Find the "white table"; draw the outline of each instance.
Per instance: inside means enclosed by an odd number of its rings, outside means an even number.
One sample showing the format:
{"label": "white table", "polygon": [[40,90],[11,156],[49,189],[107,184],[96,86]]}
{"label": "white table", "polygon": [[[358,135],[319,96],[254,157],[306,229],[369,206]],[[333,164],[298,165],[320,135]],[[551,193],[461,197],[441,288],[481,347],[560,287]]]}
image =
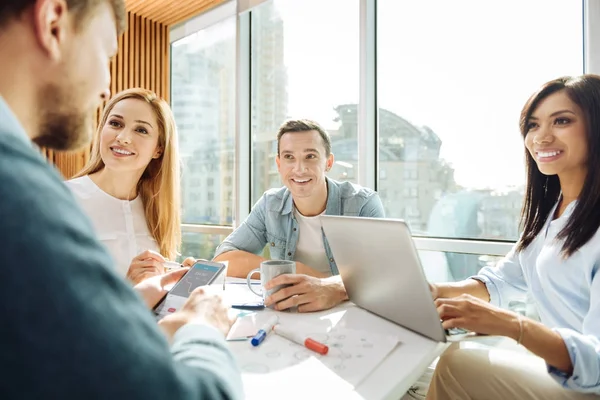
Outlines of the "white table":
{"label": "white table", "polygon": [[[330,327],[338,326],[351,329],[366,330],[374,333],[397,336],[401,343],[355,388],[324,367],[320,369],[317,361],[313,364],[306,363],[301,367],[263,374],[253,374],[243,373],[246,399],[282,399],[295,398],[318,399],[324,398],[365,399],[371,400],[382,399],[393,399],[398,400],[423,373],[431,362],[444,351],[447,345],[433,341],[361,309],[351,303],[347,302],[330,310],[316,313],[301,313],[277,312],[281,323],[297,322]],[[250,346],[249,342],[228,342],[233,353],[244,346]],[[275,312],[267,309],[261,313]]]}

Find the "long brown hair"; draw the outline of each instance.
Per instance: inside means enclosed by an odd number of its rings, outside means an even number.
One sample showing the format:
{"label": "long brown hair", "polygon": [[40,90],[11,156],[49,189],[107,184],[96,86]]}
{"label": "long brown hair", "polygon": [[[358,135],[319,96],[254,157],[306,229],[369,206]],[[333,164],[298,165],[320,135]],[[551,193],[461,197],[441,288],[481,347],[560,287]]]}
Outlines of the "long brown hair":
{"label": "long brown hair", "polygon": [[[559,91],[564,91],[574,103],[580,107],[585,117],[585,123],[587,146],[587,173],[582,190],[577,200],[576,205],[565,226],[557,235],[557,239],[565,240],[561,252],[566,256],[570,256],[591,239],[600,227],[600,173],[600,120],[600,76],[587,74],[575,77],[562,77],[548,82],[529,98],[522,110],[520,120],[520,128],[523,139],[527,135],[529,119],[542,100]],[[548,218],[552,218],[551,211],[560,198],[561,190],[559,179],[556,175],[547,176],[541,173],[529,152],[525,149],[527,179],[525,198],[521,214],[523,233],[517,245],[517,250],[524,250],[541,231]]]}
{"label": "long brown hair", "polygon": [[114,96],[106,105],[100,122],[94,138],[89,162],[84,167],[75,177],[79,177],[95,173],[103,169],[105,165],[100,154],[100,138],[102,130],[107,121],[109,114],[116,104],[125,99],[135,99],[143,101],[150,105],[156,116],[159,129],[158,146],[163,149],[161,156],[151,160],[142,175],[137,185],[137,191],[143,203],[146,220],[150,233],[157,242],[162,255],[170,259],[176,258],[181,241],[180,223],[181,219],[180,202],[180,170],[177,133],[173,114],[167,102],[160,98],[152,91],[139,88],[133,88],[121,92]]}

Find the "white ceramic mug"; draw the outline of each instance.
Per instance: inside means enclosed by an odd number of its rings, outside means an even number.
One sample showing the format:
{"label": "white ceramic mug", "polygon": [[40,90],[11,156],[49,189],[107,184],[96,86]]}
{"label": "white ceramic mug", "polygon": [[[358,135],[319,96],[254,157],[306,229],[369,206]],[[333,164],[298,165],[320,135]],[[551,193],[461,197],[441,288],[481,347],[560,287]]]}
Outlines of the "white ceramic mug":
{"label": "white ceramic mug", "polygon": [[[264,289],[265,284],[277,276],[284,274],[296,274],[296,265],[295,261],[287,260],[266,260],[261,263],[259,268],[257,268],[249,272],[247,276],[247,284],[251,291],[258,296],[263,298],[263,301],[272,294],[283,288],[292,285],[279,285],[269,290]],[[250,281],[252,276],[257,273],[260,273],[260,277],[262,290],[261,292],[256,292]]]}

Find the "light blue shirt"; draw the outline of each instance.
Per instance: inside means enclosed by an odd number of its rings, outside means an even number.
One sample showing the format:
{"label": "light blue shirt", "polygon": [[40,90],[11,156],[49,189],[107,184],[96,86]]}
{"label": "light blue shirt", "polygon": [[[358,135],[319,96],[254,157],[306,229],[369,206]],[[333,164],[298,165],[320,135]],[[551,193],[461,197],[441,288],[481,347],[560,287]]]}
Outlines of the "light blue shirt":
{"label": "light blue shirt", "polygon": [[[240,250],[256,254],[260,254],[268,242],[272,259],[294,260],[299,234],[298,224],[293,212],[294,206],[291,192],[285,187],[267,190],[255,205],[246,220],[217,247],[215,257],[229,251]],[[384,209],[381,201],[376,191],[347,182],[338,182],[327,178],[328,194],[325,215],[339,215],[384,218]],[[336,276],[339,272],[325,236],[323,232],[323,241],[332,274]]]}
{"label": "light blue shirt", "polygon": [[[575,253],[565,260],[560,253],[563,242],[556,240],[556,236],[565,225],[575,206],[575,202],[571,202],[559,219],[553,220],[549,218],[541,232],[523,252],[516,252],[514,248],[497,266],[483,268],[475,278],[485,283],[489,293],[492,304],[507,308],[509,300],[516,296],[523,296],[528,290],[535,301],[542,323],[560,334],[566,344],[573,366],[573,372],[570,376],[548,365],[548,370],[552,377],[564,387],[581,392],[600,394],[600,277],[596,277],[600,264],[600,230],[584,245]],[[554,215],[555,206],[550,215]]]}

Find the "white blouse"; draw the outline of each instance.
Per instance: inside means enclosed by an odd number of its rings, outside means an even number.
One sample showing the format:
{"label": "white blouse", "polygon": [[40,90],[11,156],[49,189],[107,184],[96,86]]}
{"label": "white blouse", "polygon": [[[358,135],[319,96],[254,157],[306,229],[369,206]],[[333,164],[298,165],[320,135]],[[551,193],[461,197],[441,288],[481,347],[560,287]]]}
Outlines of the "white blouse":
{"label": "white blouse", "polygon": [[64,182],[74,194],[83,209],[91,219],[100,241],[106,246],[116,263],[117,272],[121,275],[125,276],[134,257],[146,250],[159,251],[158,244],[150,234],[145,217],[142,200],[138,197],[131,201],[118,199],[101,190],[87,175]]}

